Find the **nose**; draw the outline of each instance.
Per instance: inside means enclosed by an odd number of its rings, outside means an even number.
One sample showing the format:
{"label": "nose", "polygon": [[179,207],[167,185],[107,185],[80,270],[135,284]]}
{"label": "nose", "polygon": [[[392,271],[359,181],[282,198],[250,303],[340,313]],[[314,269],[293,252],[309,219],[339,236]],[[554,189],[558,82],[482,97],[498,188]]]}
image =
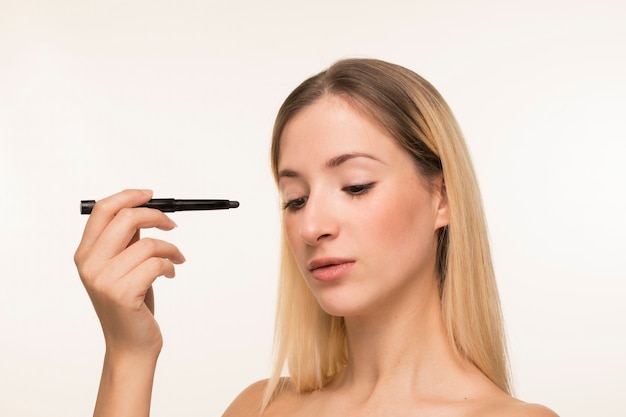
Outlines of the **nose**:
{"label": "nose", "polygon": [[305,206],[303,208],[299,230],[300,236],[307,245],[316,246],[324,241],[333,239],[337,236],[339,229],[338,218],[338,214],[333,205],[321,198],[310,195]]}

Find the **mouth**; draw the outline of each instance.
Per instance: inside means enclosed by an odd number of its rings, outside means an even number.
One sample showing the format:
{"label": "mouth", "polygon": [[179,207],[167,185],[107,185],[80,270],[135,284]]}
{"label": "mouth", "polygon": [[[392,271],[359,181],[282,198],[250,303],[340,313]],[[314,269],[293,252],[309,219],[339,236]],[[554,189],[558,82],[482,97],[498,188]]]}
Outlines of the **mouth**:
{"label": "mouth", "polygon": [[320,258],[312,261],[308,265],[310,273],[314,279],[325,282],[337,280],[345,276],[355,266],[355,261],[351,259],[341,258]]}

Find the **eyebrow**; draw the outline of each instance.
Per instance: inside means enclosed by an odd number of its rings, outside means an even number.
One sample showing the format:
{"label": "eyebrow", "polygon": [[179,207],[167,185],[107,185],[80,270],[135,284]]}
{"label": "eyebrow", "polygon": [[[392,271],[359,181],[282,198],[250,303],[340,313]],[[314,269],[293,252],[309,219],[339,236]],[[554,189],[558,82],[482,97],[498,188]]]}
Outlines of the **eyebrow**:
{"label": "eyebrow", "polygon": [[[327,169],[335,168],[350,160],[357,158],[367,158],[385,164],[381,160],[370,154],[358,152],[354,152],[350,153],[342,154],[332,158],[325,162],[324,167]],[[279,181],[282,177],[294,178],[301,176],[297,171],[287,169],[279,171],[278,176]]]}

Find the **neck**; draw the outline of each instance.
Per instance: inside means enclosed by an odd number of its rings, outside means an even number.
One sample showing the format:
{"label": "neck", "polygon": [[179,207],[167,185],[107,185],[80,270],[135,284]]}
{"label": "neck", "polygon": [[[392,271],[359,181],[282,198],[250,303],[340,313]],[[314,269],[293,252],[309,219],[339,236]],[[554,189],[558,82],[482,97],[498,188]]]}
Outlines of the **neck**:
{"label": "neck", "polygon": [[439,292],[434,280],[430,285],[415,292],[418,297],[403,297],[405,303],[385,303],[385,307],[366,317],[345,317],[348,342],[349,361],[345,370],[333,384],[337,387],[351,389],[367,398],[380,391],[402,391],[421,392],[427,396],[429,392],[441,392],[441,387],[446,384],[443,375],[450,377],[450,373],[464,373],[467,367],[457,356],[451,346],[444,327]]}

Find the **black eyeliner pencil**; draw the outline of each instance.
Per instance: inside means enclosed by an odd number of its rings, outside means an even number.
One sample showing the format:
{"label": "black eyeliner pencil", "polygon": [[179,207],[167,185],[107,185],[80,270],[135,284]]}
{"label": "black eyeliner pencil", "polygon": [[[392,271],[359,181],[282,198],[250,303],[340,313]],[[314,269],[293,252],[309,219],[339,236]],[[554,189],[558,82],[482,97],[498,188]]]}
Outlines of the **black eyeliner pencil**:
{"label": "black eyeliner pencil", "polygon": [[[171,198],[165,198],[163,199],[151,199],[146,203],[136,207],[144,207],[157,209],[163,212],[188,211],[229,209],[239,207],[239,201],[206,199],[179,200]],[[94,200],[81,200],[80,211],[83,215],[91,213],[96,201]]]}

